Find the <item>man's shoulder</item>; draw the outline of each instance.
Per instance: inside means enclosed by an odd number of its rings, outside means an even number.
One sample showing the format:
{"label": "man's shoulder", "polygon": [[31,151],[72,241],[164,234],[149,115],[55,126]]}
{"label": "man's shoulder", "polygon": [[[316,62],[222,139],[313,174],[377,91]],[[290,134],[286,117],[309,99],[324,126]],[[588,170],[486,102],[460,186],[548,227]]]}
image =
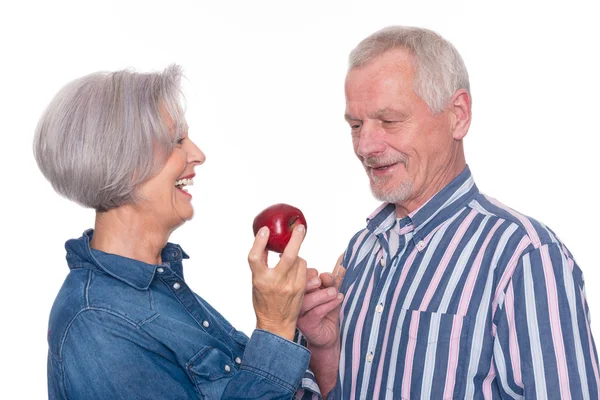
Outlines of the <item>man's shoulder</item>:
{"label": "man's shoulder", "polygon": [[499,220],[503,221],[511,226],[514,235],[521,236],[530,242],[532,248],[535,249],[552,243],[557,244],[562,244],[553,231],[543,223],[508,206],[494,198],[485,194],[480,193],[468,203],[468,207],[483,215]]}

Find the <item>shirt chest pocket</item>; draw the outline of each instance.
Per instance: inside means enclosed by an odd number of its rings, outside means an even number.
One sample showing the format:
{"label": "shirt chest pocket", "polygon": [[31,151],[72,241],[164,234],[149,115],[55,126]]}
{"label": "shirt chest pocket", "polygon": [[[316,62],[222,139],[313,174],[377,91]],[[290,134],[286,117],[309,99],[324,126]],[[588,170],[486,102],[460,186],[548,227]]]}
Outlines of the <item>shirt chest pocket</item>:
{"label": "shirt chest pocket", "polygon": [[393,398],[410,399],[438,399],[447,400],[457,398],[462,398],[468,364],[468,354],[470,350],[471,322],[469,317],[450,314],[403,310],[396,329],[399,351],[394,353],[396,357],[396,373],[394,377],[389,377],[387,388],[388,394],[396,394]]}
{"label": "shirt chest pocket", "polygon": [[190,359],[187,365],[188,371],[199,393],[206,399],[220,398],[222,393],[231,377],[237,372],[238,367],[231,357],[219,349],[212,347],[205,347]]}

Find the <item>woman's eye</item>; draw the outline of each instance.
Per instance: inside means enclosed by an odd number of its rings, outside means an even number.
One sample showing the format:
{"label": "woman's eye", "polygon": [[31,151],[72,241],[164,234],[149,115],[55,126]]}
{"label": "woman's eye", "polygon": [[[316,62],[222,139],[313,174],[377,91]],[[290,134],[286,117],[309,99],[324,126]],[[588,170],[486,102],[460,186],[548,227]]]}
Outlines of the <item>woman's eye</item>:
{"label": "woman's eye", "polygon": [[181,145],[185,139],[186,138],[181,138],[177,140],[177,145]]}

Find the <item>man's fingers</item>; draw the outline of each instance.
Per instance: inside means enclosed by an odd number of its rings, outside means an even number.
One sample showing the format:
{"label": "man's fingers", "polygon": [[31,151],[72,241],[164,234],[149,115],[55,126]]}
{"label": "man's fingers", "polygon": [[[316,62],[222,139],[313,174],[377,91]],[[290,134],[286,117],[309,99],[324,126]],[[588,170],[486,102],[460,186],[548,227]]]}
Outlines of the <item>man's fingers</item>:
{"label": "man's fingers", "polygon": [[343,252],[338,258],[335,265],[332,273],[335,278],[339,273],[340,268],[343,268],[342,263],[342,262],[344,254]]}
{"label": "man's fingers", "polygon": [[317,270],[313,268],[307,268],[306,284],[305,291],[307,293],[309,293],[317,289],[321,286],[321,280],[320,278]]}
{"label": "man's fingers", "polygon": [[269,236],[269,229],[266,227],[262,227],[257,233],[252,247],[249,253],[248,258],[248,262],[253,273],[254,272],[260,269],[268,267],[267,261],[266,248]]}
{"label": "man's fingers", "polygon": [[319,290],[310,293],[305,294],[302,306],[300,313],[304,314],[321,305],[329,302],[337,298],[338,292],[335,288],[329,288],[325,289]]}
{"label": "man's fingers", "polygon": [[339,296],[328,302],[318,306],[314,308],[310,311],[312,315],[320,319],[326,316],[330,312],[339,306],[343,300],[343,296],[340,292]]}
{"label": "man's fingers", "polygon": [[335,277],[331,274],[333,273],[325,272],[320,275],[321,283],[324,288],[333,287],[335,286]]}
{"label": "man's fingers", "polygon": [[334,279],[334,285],[338,291],[340,287],[344,277],[346,270],[342,265],[342,262],[344,254],[343,252],[338,258],[332,274]]}

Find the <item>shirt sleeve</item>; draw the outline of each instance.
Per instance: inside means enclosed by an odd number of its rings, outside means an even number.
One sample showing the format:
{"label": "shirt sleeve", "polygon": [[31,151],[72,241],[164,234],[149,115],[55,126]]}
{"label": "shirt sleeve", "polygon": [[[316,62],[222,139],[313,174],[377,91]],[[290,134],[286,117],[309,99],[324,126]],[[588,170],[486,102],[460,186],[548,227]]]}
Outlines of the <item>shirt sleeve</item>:
{"label": "shirt sleeve", "polygon": [[599,384],[598,359],[590,327],[589,314],[584,291],[582,272],[566,249],[561,244],[553,243],[539,247],[522,256],[509,283],[498,300],[498,308],[493,319],[494,353],[493,367],[502,398],[551,399],[577,399],[598,398]]}
{"label": "shirt sleeve", "polygon": [[[243,360],[238,370],[224,378],[212,373],[207,364],[215,356],[215,362],[219,362],[219,355],[211,348],[202,364],[203,370],[196,371],[193,365],[183,366],[172,352],[129,321],[106,310],[88,310],[79,314],[69,327],[69,331],[62,347],[61,365],[52,369],[63,373],[56,379],[64,384],[62,393],[54,398],[119,399],[175,398],[180,399],[213,398],[228,399],[292,399],[300,385],[303,373],[308,367],[310,352],[304,347],[266,331],[255,330],[245,348]],[[223,367],[220,363],[212,371],[222,371]],[[197,384],[204,386],[198,390]]]}
{"label": "shirt sleeve", "polygon": [[200,398],[185,370],[176,361],[168,349],[159,347],[152,338],[127,320],[108,311],[91,309],[81,312],[73,321],[63,342],[60,359],[63,366],[53,369],[62,371],[62,376],[58,378],[63,387],[62,395],[55,398],[66,399],[137,399],[160,398],[195,399]]}
{"label": "shirt sleeve", "polygon": [[[304,373],[301,383],[300,388],[296,391],[295,400],[322,400],[322,396],[320,392],[316,378],[313,372],[308,368]],[[306,348],[308,347],[308,342],[301,332],[300,330],[296,329],[294,340],[294,342]]]}
{"label": "shirt sleeve", "polygon": [[307,370],[310,357],[310,353],[308,349],[298,344],[267,331],[256,329],[247,344],[244,353],[244,358],[239,371],[236,375],[236,379],[232,379],[226,387],[222,399],[291,399],[295,393],[299,390],[303,373]]}

